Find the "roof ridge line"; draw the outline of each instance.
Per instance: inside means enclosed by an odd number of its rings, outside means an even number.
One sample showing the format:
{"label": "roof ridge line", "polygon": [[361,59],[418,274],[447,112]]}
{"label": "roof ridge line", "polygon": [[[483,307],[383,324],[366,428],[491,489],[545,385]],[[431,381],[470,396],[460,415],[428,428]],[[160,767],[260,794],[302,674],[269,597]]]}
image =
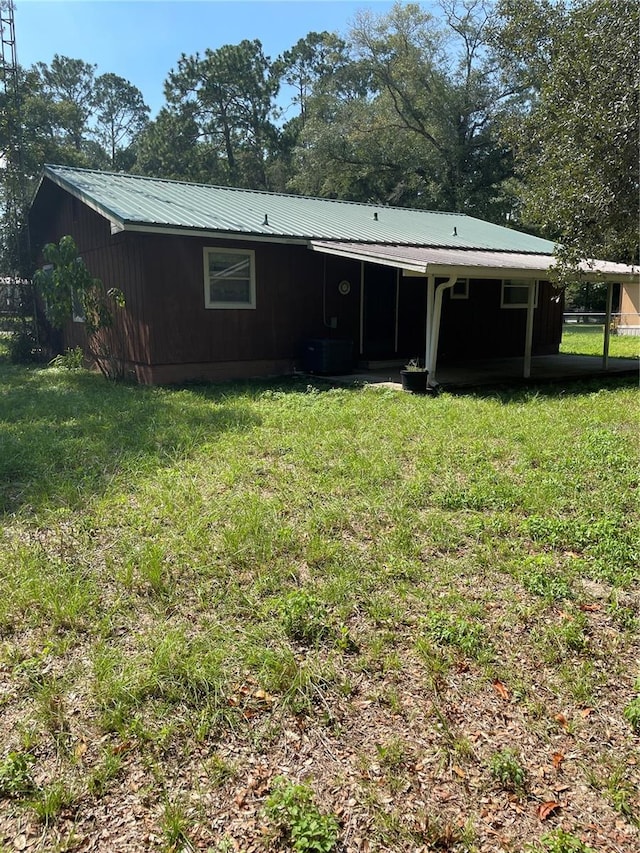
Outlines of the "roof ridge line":
{"label": "roof ridge line", "polygon": [[331,202],[342,205],[350,205],[370,209],[400,211],[414,213],[426,213],[444,216],[455,216],[467,219],[478,219],[470,214],[458,212],[436,210],[429,208],[410,208],[397,205],[389,205],[381,203],[365,202],[300,194],[239,187],[233,187],[196,181],[133,174],[128,172],[119,171],[115,172],[89,168],[45,163],[43,169],[58,170],[65,170],[103,176],[123,178],[140,181],[163,183],[241,193],[271,197],[299,199],[311,201]]}

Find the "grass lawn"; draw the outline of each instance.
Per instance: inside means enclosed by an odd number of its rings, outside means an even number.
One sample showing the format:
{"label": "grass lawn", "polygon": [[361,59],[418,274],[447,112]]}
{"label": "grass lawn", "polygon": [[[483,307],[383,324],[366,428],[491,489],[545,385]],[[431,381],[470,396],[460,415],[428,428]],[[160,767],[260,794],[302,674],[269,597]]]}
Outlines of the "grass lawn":
{"label": "grass lawn", "polygon": [[522,851],[631,853],[640,843],[640,754],[638,395],[631,382],[423,399],[391,390],[339,389],[296,381],[166,389],[111,385],[96,375],[57,368],[20,368],[0,363],[0,850],[208,851]]}
{"label": "grass lawn", "polygon": [[[562,340],[560,352],[568,354],[602,355],[604,338],[604,327],[600,325],[564,324]],[[616,335],[610,335],[609,353],[611,357],[636,358],[640,357],[640,337]]]}

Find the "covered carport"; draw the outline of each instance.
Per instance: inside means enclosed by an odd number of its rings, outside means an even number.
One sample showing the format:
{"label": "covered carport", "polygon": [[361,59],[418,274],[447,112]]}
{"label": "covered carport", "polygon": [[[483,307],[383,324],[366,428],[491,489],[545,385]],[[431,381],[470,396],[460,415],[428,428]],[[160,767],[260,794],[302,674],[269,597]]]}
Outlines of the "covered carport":
{"label": "covered carport", "polygon": [[[531,376],[533,334],[536,282],[549,279],[555,260],[554,255],[491,250],[461,249],[347,242],[310,241],[309,248],[314,251],[360,261],[361,267],[359,352],[363,352],[364,332],[364,297],[365,291],[364,264],[368,263],[392,267],[398,270],[402,276],[424,278],[426,283],[425,349],[424,364],[430,375],[430,384],[437,383],[438,353],[444,293],[455,285],[459,279],[515,279],[527,288],[526,321],[524,333],[522,374],[525,379]],[[639,273],[636,268],[611,262],[590,260],[582,263],[581,274],[583,280],[607,283],[607,301],[602,361],[602,369],[607,370],[614,284],[637,281]]]}

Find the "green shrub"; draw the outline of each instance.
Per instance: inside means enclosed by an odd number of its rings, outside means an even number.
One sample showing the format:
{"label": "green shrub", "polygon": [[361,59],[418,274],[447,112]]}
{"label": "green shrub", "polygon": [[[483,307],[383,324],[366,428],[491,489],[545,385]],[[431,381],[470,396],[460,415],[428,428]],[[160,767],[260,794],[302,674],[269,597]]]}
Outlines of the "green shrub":
{"label": "green shrub", "polygon": [[9,361],[14,364],[26,364],[41,361],[41,352],[33,335],[30,331],[25,331],[21,330],[13,334],[9,339],[8,346]]}

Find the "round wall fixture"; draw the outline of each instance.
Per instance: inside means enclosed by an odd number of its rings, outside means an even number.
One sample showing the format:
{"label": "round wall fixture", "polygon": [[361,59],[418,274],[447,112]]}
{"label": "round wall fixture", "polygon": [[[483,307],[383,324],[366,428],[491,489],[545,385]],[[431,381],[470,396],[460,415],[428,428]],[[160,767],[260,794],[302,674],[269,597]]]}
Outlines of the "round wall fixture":
{"label": "round wall fixture", "polygon": [[351,285],[349,281],[345,280],[341,280],[338,285],[338,290],[341,295],[348,295],[351,289]]}

